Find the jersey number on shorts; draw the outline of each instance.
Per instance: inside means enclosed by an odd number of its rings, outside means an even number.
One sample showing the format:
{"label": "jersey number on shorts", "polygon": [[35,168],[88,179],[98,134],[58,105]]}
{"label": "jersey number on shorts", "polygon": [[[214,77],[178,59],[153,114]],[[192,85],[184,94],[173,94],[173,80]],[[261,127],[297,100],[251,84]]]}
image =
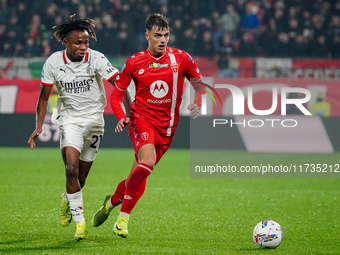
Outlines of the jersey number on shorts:
{"label": "jersey number on shorts", "polygon": [[95,140],[90,146],[92,148],[97,148],[96,144],[100,138],[100,142],[102,139],[102,135],[101,135],[98,137],[97,135],[93,135],[92,138],[96,139]]}

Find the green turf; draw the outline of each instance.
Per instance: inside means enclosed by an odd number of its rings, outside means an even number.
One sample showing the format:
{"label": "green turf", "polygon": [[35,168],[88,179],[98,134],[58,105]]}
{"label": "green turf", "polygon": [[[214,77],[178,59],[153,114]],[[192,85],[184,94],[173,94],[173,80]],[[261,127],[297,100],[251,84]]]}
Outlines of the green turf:
{"label": "green turf", "polygon": [[[122,150],[101,149],[94,164],[83,192],[86,221],[88,225],[89,234],[87,239],[79,242],[72,240],[76,228],[73,222],[67,229],[59,225],[60,196],[65,186],[65,176],[59,149],[20,149],[0,148],[0,193],[1,209],[0,240],[0,253],[27,254],[339,254],[340,234],[340,202],[340,179],[264,179],[260,178],[248,179],[190,178],[189,150],[170,149],[149,178],[146,191],[134,210],[129,223],[129,237],[124,239],[112,234],[112,227],[120,210],[115,209],[105,224],[97,228],[90,227],[91,216],[100,207],[103,200],[128,173],[133,159],[133,151],[128,149]],[[276,250],[264,250],[257,248],[252,239],[252,232],[255,225],[263,219],[272,219],[281,224],[284,232],[284,240]],[[258,163],[264,154],[254,154],[243,152],[231,151],[229,157],[237,159],[245,157],[252,163],[251,157]],[[340,160],[340,153],[328,155],[316,154],[308,157],[316,161],[326,158],[335,162]],[[271,161],[279,163],[285,158],[286,162],[289,154],[272,154]]]}

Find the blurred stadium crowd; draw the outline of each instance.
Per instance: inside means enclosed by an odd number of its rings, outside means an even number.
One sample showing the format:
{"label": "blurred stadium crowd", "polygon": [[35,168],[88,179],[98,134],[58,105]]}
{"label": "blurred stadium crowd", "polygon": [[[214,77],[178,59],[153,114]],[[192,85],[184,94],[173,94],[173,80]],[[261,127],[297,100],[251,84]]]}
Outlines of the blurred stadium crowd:
{"label": "blurred stadium crowd", "polygon": [[218,56],[220,60],[227,59],[220,56],[257,57],[255,56],[272,57],[315,58],[335,59],[340,57],[340,0],[264,0],[260,1],[228,0],[106,0],[0,0],[0,57],[47,57],[55,51],[64,48],[61,44],[52,39],[53,26],[64,22],[70,15],[75,13],[78,18],[91,18],[95,20],[97,37],[97,41],[91,40],[90,48],[99,50],[110,57],[126,57],[147,47],[147,43],[144,37],[144,26],[146,17],[151,13],[158,12],[165,14],[171,25],[171,34],[169,46],[179,48],[187,51],[194,56],[203,56],[211,58]]}

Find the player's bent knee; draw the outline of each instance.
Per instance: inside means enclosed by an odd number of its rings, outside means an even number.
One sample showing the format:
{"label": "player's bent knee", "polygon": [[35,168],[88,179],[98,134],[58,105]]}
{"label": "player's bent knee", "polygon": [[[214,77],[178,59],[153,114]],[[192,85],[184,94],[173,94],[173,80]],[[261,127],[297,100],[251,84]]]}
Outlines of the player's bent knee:
{"label": "player's bent knee", "polygon": [[66,164],[65,167],[66,173],[66,177],[69,178],[74,178],[74,177],[78,178],[78,168],[74,165],[70,164]]}
{"label": "player's bent knee", "polygon": [[151,167],[154,167],[156,162],[157,161],[153,158],[145,158],[147,159],[142,159],[140,163],[143,163]]}

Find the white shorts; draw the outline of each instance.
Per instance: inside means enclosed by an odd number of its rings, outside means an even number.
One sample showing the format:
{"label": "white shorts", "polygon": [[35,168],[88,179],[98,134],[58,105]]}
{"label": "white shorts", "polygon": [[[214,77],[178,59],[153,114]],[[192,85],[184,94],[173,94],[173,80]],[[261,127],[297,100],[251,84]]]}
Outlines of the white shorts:
{"label": "white shorts", "polygon": [[69,124],[58,127],[60,128],[60,149],[64,148],[64,147],[68,146],[72,147],[76,149],[80,152],[80,160],[88,162],[94,161],[97,152],[104,133],[104,127],[102,126],[91,123],[82,125],[74,124]]}

